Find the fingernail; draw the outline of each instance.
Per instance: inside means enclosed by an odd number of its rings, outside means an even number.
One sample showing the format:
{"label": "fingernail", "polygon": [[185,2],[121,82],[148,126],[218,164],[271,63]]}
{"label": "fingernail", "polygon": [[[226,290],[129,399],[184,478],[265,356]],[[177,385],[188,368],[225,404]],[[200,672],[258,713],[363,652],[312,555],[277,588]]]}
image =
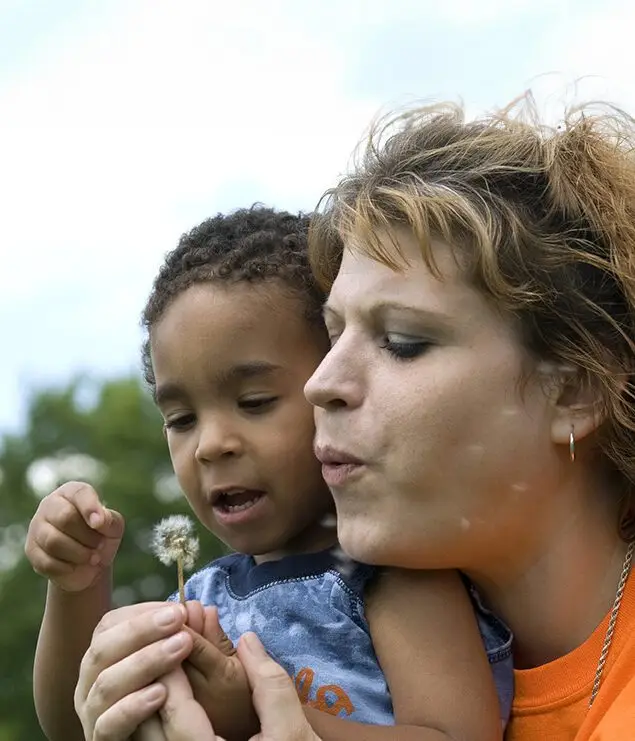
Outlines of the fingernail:
{"label": "fingernail", "polygon": [[180,653],[189,637],[184,633],[180,633],[176,635],[171,637],[165,641],[164,646],[164,650],[169,654],[173,654]]}
{"label": "fingernail", "polygon": [[97,553],[93,553],[90,558],[90,562],[89,560],[90,565],[95,566],[96,566],[100,563],[101,559],[100,555]]}
{"label": "fingernail", "polygon": [[156,612],[154,616],[155,624],[160,627],[166,627],[177,622],[178,618],[178,611],[173,607],[165,607]]}
{"label": "fingernail", "polygon": [[260,656],[265,655],[264,649],[261,643],[256,634],[248,632],[242,635],[242,640],[245,646],[251,654]]}
{"label": "fingernail", "polygon": [[101,522],[101,518],[100,514],[94,512],[90,514],[89,519],[89,524],[91,528],[96,528],[100,526]]}

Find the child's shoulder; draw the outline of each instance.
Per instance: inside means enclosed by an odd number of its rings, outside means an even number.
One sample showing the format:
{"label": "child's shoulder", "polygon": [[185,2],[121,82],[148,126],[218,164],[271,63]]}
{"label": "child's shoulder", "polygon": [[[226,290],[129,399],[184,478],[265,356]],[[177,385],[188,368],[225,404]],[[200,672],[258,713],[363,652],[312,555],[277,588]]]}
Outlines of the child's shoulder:
{"label": "child's shoulder", "polygon": [[252,556],[239,553],[233,553],[215,560],[191,576],[186,585],[186,598],[203,601],[212,593],[227,592],[238,598],[244,598],[272,587],[284,587],[292,584],[313,583],[320,580],[327,586],[331,585],[339,587],[353,596],[363,600],[364,590],[376,573],[375,567],[358,563],[344,557],[338,549],[331,548],[320,552],[287,556],[280,559],[257,563]]}
{"label": "child's shoulder", "polygon": [[321,581],[326,585],[336,585],[352,594],[361,598],[367,585],[377,572],[375,567],[359,563],[345,556],[339,548],[335,547],[313,553],[291,555],[275,561],[271,561],[251,566],[244,588],[252,591],[273,584],[284,584]]}

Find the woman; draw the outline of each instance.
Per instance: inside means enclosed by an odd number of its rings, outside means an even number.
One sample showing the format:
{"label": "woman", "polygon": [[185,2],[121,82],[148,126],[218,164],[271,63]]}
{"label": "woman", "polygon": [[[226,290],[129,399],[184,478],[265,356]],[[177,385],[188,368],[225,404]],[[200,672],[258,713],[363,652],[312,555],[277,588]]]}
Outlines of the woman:
{"label": "woman", "polygon": [[[635,725],[635,584],[629,579],[635,534],[635,406],[632,402],[632,375],[635,364],[635,122],[617,110],[577,112],[559,129],[547,129],[525,113],[531,105],[466,123],[459,108],[444,106],[409,112],[375,132],[356,171],[330,192],[313,231],[314,265],[331,293],[324,312],[333,348],[306,387],[307,398],[317,406],[317,453],[336,501],[340,543],[352,557],[365,562],[421,569],[460,568],[474,581],[489,607],[509,624],[515,634],[516,698],[507,738],[516,741],[555,739],[630,739]],[[154,639],[131,627],[137,644],[123,651],[114,639],[79,685],[87,688],[99,671],[141,646],[159,656]],[[102,713],[79,695],[78,712],[90,720]],[[135,679],[140,688],[172,666],[156,659],[151,677]]]}

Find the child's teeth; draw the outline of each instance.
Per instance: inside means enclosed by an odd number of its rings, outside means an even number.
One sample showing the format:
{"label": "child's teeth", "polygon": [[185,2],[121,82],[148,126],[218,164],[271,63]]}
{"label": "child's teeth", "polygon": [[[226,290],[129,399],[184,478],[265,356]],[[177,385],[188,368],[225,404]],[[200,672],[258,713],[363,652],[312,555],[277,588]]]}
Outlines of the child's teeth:
{"label": "child's teeth", "polygon": [[236,512],[237,511],[241,511],[246,509],[253,505],[257,498],[253,498],[241,504],[232,504],[228,501],[225,506],[228,510]]}

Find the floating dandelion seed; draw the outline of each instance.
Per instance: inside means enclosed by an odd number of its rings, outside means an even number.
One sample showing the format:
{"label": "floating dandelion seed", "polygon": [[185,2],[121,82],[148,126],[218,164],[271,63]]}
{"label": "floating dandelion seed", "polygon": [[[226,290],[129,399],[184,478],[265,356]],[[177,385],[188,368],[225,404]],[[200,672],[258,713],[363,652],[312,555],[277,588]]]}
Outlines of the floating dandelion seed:
{"label": "floating dandelion seed", "polygon": [[332,550],[335,568],[340,574],[344,578],[350,577],[355,569],[355,561],[338,546],[337,546]]}
{"label": "floating dandelion seed", "polygon": [[181,603],[185,604],[184,583],[183,571],[192,569],[199,553],[199,542],[194,532],[194,527],[190,518],[184,515],[172,515],[162,520],[155,526],[151,543],[151,548],[155,554],[164,565],[168,566],[175,562],[177,562],[179,596]]}
{"label": "floating dandelion seed", "polygon": [[337,519],[335,515],[329,513],[325,515],[321,521],[321,526],[326,529],[337,529]]}

